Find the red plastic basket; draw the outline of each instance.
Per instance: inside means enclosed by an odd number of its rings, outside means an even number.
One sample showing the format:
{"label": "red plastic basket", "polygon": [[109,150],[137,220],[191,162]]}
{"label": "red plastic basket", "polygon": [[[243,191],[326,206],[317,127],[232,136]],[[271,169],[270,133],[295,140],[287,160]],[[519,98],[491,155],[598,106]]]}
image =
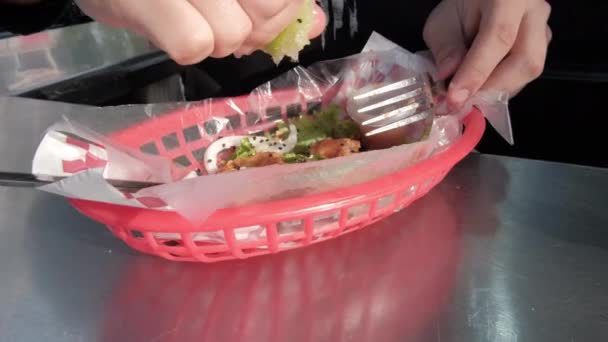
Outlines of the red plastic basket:
{"label": "red plastic basket", "polygon": [[[465,129],[462,138],[444,151],[418,164],[370,182],[304,197],[217,210],[203,226],[196,226],[175,212],[147,209],[74,199],[69,200],[80,212],[108,226],[113,233],[131,247],[139,251],[178,261],[214,262],[231,259],[241,259],[305,246],[340,236],[369,225],[403,208],[424,195],[445,177],[452,167],[472,151],[481,138],[485,129],[485,121],[482,114],[475,109],[464,120]],[[197,140],[187,139],[184,130],[192,126],[205,125],[200,120],[202,112],[209,111],[208,104],[165,115],[149,120],[117,133],[111,138],[116,142],[134,148],[155,147],[160,155],[182,162],[186,160],[187,168],[193,170],[200,167],[200,158],[195,157],[212,141],[206,136]],[[275,120],[278,112],[273,109],[281,108],[281,117],[286,118],[296,110],[309,110],[320,103],[293,103],[293,93],[286,92],[273,94],[275,106],[263,116],[253,113],[235,116],[234,103],[240,108],[248,108],[247,97],[233,98],[232,105],[224,101],[212,102],[214,116],[230,118],[234,129],[231,134],[240,134],[247,130],[249,115],[257,115],[256,120]],[[236,233],[241,229],[247,229],[258,225],[265,231],[264,238],[253,241],[238,240]],[[215,243],[196,241],[194,235],[203,232],[217,232],[224,241]],[[276,227],[286,224],[302,228],[295,233],[280,234]],[[170,137],[178,142],[169,148],[162,141]]]}

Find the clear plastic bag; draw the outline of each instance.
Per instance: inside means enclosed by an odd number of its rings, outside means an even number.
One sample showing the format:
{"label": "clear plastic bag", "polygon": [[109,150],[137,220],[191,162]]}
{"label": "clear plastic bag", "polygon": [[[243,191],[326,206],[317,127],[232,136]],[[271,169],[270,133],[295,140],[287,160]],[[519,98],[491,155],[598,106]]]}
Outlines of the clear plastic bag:
{"label": "clear plastic bag", "polygon": [[[448,114],[455,115],[461,118],[469,113],[473,107],[478,108],[484,115],[493,128],[501,135],[506,142],[513,145],[514,141],[508,106],[509,94],[502,91],[480,91],[469,99],[458,113],[449,113],[444,101],[437,104],[436,114]],[[371,36],[363,51],[364,52],[377,51],[392,51],[400,56],[403,64],[409,65],[412,69],[427,72],[436,78],[437,70],[432,58],[430,51],[421,51],[417,53],[412,53],[404,49],[375,32]]]}
{"label": "clear plastic bag", "polygon": [[[199,226],[218,209],[308,195],[358,184],[384,176],[417,163],[448,147],[460,137],[462,128],[459,115],[442,115],[429,122],[429,132],[424,139],[386,149],[367,151],[342,157],[298,164],[273,165],[217,174],[206,174],[204,149],[221,137],[267,133],[274,129],[277,122],[308,111],[323,109],[332,104],[346,108],[346,99],[352,90],[371,82],[388,82],[394,70],[435,73],[433,63],[421,55],[409,53],[375,34],[363,53],[341,59],[319,62],[308,68],[297,67],[277,78],[261,85],[246,97],[211,99],[196,103],[134,105],[88,109],[65,115],[62,121],[51,127],[40,145],[33,162],[33,174],[72,176],[41,189],[69,197],[162,210],[174,210]],[[143,189],[135,193],[122,193],[105,182],[109,178],[160,182],[165,184]],[[498,117],[505,114],[504,103],[495,101],[491,98],[477,97],[469,105],[484,105]],[[200,237],[213,240],[218,237]],[[348,115],[344,109],[341,115]]]}

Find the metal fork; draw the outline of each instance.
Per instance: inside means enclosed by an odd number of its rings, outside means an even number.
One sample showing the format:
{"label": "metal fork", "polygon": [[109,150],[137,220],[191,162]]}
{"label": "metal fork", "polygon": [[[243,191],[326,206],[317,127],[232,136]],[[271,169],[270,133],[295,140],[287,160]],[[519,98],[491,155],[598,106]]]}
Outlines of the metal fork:
{"label": "metal fork", "polygon": [[364,134],[367,136],[371,136],[431,118],[435,104],[435,97],[444,85],[434,82],[430,74],[424,73],[371,90],[364,90],[353,95],[349,100],[349,107],[348,112],[364,126],[375,128]]}
{"label": "metal fork", "polygon": [[[0,171],[0,186],[17,187],[26,187],[33,188],[47,185],[65,178],[66,177],[50,176],[44,176],[25,173],[3,172]],[[106,179],[107,182],[115,187],[120,191],[132,193],[144,188],[160,185],[162,183],[145,182],[125,180],[120,180]]]}

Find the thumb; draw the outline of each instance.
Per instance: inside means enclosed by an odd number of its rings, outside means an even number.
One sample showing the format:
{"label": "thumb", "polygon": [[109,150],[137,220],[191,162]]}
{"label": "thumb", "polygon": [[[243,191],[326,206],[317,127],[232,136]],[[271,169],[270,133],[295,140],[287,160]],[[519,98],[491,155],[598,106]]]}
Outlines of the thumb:
{"label": "thumb", "polygon": [[323,9],[316,4],[313,10],[313,14],[314,18],[313,21],[313,25],[309,34],[309,38],[312,39],[322,34],[326,27],[327,23],[327,18]]}
{"label": "thumb", "polygon": [[424,40],[433,55],[438,68],[438,75],[439,79],[444,80],[454,74],[462,61],[467,51],[465,42],[458,16],[455,9],[449,7],[449,3],[443,2],[435,8],[428,18],[424,28],[423,35]]}

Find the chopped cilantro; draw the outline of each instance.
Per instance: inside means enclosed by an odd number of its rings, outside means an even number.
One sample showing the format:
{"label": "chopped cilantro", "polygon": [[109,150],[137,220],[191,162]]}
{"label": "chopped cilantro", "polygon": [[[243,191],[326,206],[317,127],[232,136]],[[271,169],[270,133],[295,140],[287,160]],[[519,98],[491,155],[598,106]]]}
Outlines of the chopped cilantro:
{"label": "chopped cilantro", "polygon": [[294,120],[293,123],[296,127],[298,131],[298,141],[296,146],[294,152],[303,154],[307,154],[309,147],[319,141],[329,138],[343,138],[358,139],[360,136],[360,131],[357,124],[349,120],[344,120],[340,118],[341,110],[338,105],[333,104],[322,110],[315,112],[312,117],[306,116],[302,116]]}
{"label": "chopped cilantro", "polygon": [[255,150],[253,146],[248,138],[244,138],[241,142],[241,143],[237,148],[233,156],[233,158],[249,157],[254,155],[255,154]]}

